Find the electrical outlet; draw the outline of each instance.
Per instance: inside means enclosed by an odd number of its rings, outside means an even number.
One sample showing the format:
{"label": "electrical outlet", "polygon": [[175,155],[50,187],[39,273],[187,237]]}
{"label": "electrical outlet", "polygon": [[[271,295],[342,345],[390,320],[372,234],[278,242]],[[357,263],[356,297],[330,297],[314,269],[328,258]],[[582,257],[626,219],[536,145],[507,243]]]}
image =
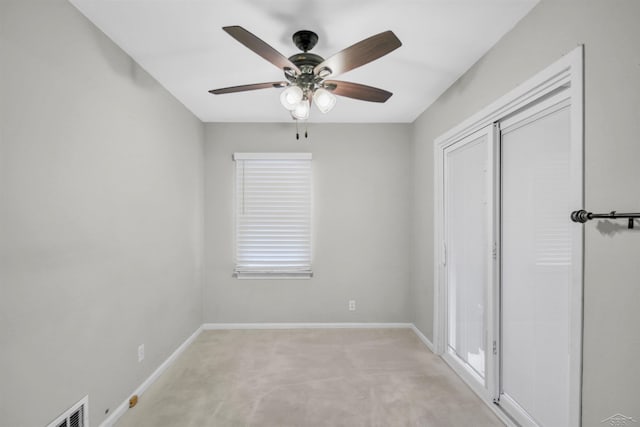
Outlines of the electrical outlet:
{"label": "electrical outlet", "polygon": [[145,356],[144,349],[144,344],[140,344],[138,348],[138,362],[142,362],[143,361]]}
{"label": "electrical outlet", "polygon": [[355,311],[356,309],[356,301],[354,300],[349,300],[348,307],[349,311]]}

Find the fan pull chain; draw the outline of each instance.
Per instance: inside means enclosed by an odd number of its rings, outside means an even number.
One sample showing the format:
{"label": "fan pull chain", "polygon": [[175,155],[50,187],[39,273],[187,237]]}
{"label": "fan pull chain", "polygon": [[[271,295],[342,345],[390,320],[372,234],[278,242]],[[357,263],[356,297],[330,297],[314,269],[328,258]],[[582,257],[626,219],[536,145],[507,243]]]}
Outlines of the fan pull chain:
{"label": "fan pull chain", "polygon": [[[300,129],[298,126],[298,121],[296,118],[296,140],[300,141]],[[309,129],[306,123],[304,125],[304,135],[305,139],[308,139],[309,137]]]}
{"label": "fan pull chain", "polygon": [[[300,140],[300,136],[299,121],[298,119],[295,119],[296,127],[296,140]],[[309,138],[308,127],[307,123],[305,122],[304,134],[304,138],[307,139]]]}

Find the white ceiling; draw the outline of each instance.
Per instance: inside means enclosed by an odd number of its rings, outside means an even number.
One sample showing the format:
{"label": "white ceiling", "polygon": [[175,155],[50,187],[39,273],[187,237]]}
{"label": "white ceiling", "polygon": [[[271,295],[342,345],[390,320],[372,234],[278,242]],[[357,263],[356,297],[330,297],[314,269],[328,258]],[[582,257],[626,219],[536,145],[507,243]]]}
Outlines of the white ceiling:
{"label": "white ceiling", "polygon": [[325,116],[314,108],[311,113],[310,122],[411,122],[536,5],[537,0],[272,0],[74,0],[69,0],[85,15],[191,111],[204,122],[288,122],[291,116],[279,103],[279,88],[212,96],[207,90],[229,86],[285,80],[280,70],[242,45],[222,30],[223,26],[240,25],[266,42],[287,57],[298,52],[290,37],[300,28],[317,32],[320,40],[312,52],[326,58],[363,39],[386,30],[393,30],[404,46],[377,60],[342,75],[338,79],[377,87],[393,92],[393,96],[384,104],[366,102],[339,97],[336,107]]}

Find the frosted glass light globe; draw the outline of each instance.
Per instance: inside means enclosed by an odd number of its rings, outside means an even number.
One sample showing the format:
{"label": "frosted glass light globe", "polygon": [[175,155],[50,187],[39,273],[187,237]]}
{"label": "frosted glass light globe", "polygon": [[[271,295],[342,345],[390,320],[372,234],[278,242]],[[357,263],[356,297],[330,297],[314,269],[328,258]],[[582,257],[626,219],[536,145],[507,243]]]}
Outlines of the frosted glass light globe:
{"label": "frosted glass light globe", "polygon": [[322,113],[326,113],[330,111],[334,107],[336,103],[336,97],[329,91],[323,88],[319,88],[314,92],[313,99],[316,106]]}
{"label": "frosted glass light globe", "polygon": [[288,110],[294,110],[298,104],[302,101],[303,97],[303,92],[301,88],[297,86],[289,86],[287,89],[283,90],[280,96],[280,100],[283,106]]}
{"label": "frosted glass light globe", "polygon": [[307,99],[302,99],[296,106],[293,110],[292,113],[293,117],[300,120],[304,120],[308,119],[310,107],[309,102]]}

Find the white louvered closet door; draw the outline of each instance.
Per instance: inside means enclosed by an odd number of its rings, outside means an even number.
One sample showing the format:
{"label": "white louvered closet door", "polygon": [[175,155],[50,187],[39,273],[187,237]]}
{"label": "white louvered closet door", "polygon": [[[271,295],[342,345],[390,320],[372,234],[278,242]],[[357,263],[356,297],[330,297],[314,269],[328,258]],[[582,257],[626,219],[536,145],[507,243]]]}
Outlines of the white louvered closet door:
{"label": "white louvered closet door", "polygon": [[460,140],[445,150],[444,161],[445,182],[444,189],[445,266],[447,289],[447,345],[444,357],[481,395],[487,395],[489,386],[486,375],[487,365],[487,328],[490,324],[488,303],[492,290],[492,256],[493,228],[492,224],[493,198],[493,184],[492,165],[494,138],[494,126],[490,125]]}
{"label": "white louvered closet door", "polygon": [[312,193],[311,153],[237,153],[233,156],[236,161],[236,265],[235,272],[238,277],[311,277],[311,217]]}
{"label": "white louvered closet door", "polygon": [[570,379],[570,297],[573,265],[570,213],[572,199],[570,127],[570,105],[568,101],[553,103],[554,98],[533,107],[501,123],[502,185],[502,227],[501,340],[502,344],[500,405],[523,426],[563,427],[569,425],[570,409],[569,395]]}

